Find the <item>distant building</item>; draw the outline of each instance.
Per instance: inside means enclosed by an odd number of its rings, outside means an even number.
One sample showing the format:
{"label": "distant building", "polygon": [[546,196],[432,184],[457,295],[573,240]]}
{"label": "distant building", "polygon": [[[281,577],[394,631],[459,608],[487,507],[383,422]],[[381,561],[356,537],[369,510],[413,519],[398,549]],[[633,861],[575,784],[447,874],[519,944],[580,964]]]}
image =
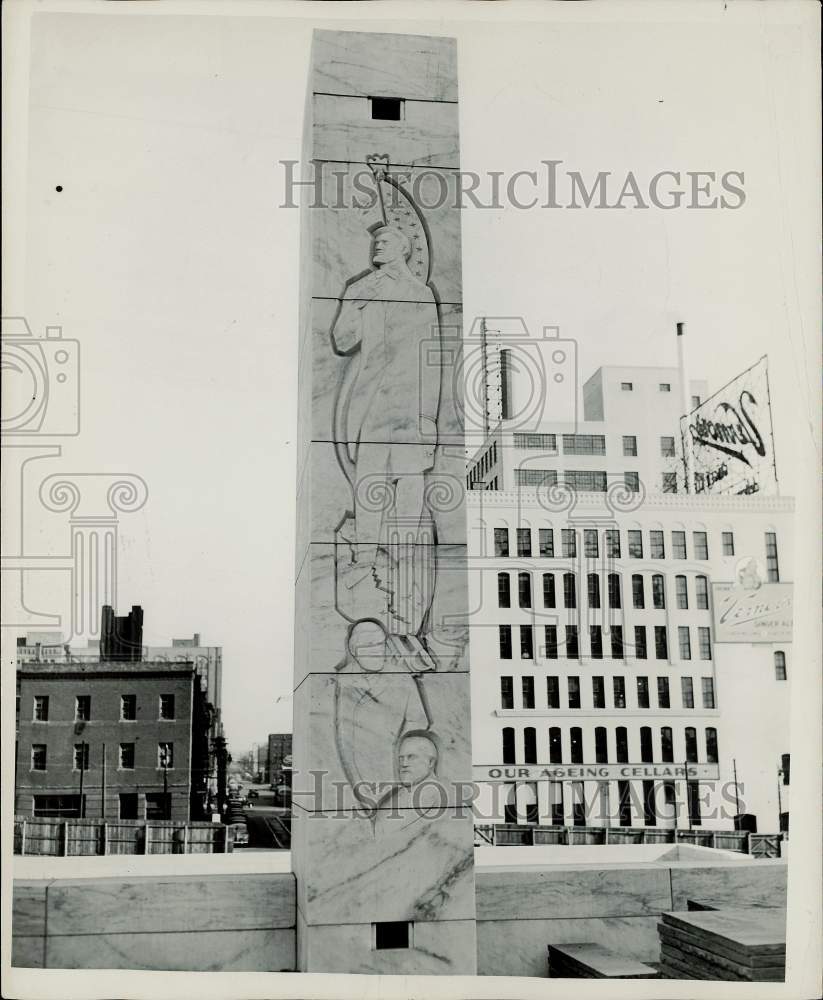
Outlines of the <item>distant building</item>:
{"label": "distant building", "polygon": [[219,701],[221,662],[220,647],[200,647],[198,635],[191,640],[174,640],[171,647],[147,648],[142,645],[143,609],[135,605],[128,616],[116,616],[110,606],[102,608],[101,641],[72,649],[57,633],[33,632],[17,639],[17,700],[16,811],[26,816],[109,816],[113,818],[199,819],[208,813],[208,799],[217,793],[214,747],[222,729],[212,696]]}
{"label": "distant building", "polygon": [[270,784],[275,783],[286,765],[286,758],[290,758],[287,765],[291,766],[292,744],[292,733],[283,734],[268,734],[268,762],[266,780]]}
{"label": "distant building", "polygon": [[[684,493],[678,419],[682,413],[679,370],[672,368],[599,368],[584,386],[584,420],[576,424],[545,420],[525,430],[509,415],[524,411],[527,386],[509,379],[494,423],[467,467],[470,576],[473,754],[481,815],[490,820],[561,825],[696,826],[719,829],[756,822],[761,832],[788,825],[789,705],[794,501],[780,496]],[[693,408],[705,398],[706,382],[689,384],[688,397]],[[734,607],[753,607],[748,625]]]}
{"label": "distant building", "polygon": [[23,816],[102,817],[129,819],[202,819],[206,814],[211,714],[197,672],[192,663],[169,663],[165,661],[57,663],[29,661],[18,665],[18,724],[16,766],[15,812]]}

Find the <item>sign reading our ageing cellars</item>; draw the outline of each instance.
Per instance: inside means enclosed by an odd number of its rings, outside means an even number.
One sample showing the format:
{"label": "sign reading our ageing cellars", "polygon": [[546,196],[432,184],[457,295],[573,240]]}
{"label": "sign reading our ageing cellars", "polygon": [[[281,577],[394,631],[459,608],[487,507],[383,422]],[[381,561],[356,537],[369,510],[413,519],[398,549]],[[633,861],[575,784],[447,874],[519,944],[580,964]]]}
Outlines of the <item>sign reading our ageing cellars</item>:
{"label": "sign reading our ageing cellars", "polygon": [[547,780],[616,780],[620,779],[695,780],[710,780],[719,778],[719,768],[717,764],[679,763],[637,764],[614,763],[610,764],[587,764],[565,765],[552,764],[528,765],[474,765],[473,770],[473,781],[478,782],[530,781]]}
{"label": "sign reading our ageing cellars", "polygon": [[690,439],[694,468],[695,492],[713,494],[774,494],[777,490],[769,396],[767,359],[764,355],[755,365],[742,373],[688,414],[681,418],[681,433]]}

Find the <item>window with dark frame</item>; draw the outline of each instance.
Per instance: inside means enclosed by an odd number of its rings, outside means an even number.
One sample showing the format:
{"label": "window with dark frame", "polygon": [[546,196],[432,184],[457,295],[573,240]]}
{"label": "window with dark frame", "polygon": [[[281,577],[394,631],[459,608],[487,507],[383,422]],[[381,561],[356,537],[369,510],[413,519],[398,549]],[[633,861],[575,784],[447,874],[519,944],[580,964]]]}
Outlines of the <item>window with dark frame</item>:
{"label": "window with dark frame", "polygon": [[507,528],[494,528],[494,535],[495,557],[509,557],[509,533]]}
{"label": "window with dark frame", "polygon": [[626,699],[625,678],[622,676],[613,676],[613,700],[615,709],[626,709]]}
{"label": "window with dark frame", "polygon": [[658,699],[658,707],[662,709],[668,709],[671,707],[670,702],[670,689],[669,678],[664,676],[657,677]]}
{"label": "window with dark frame", "polygon": [[545,625],[546,659],[558,659],[558,639],[557,626],[553,625]]}
{"label": "window with dark frame", "polygon": [[630,435],[625,435],[622,437],[623,451],[623,457],[636,457],[638,453],[637,450],[637,440],[636,436]]}
{"label": "window with dark frame", "polygon": [[603,659],[603,650],[602,627],[598,625],[589,625],[591,658],[594,659]]}
{"label": "window with dark frame", "polygon": [[676,604],[678,609],[683,610],[688,609],[688,594],[687,577],[684,575],[678,575],[675,577],[676,597]]}
{"label": "window with dark frame", "polygon": [[688,626],[678,626],[678,637],[679,655],[681,660],[691,660],[690,630]]}
{"label": "window with dark frame", "polygon": [[516,528],[517,548],[517,553],[518,557],[531,557],[531,528]]}
{"label": "window with dark frame", "polygon": [[661,727],[661,762],[670,763],[674,761],[674,755],[673,732],[671,727]]}
{"label": "window with dark frame", "polygon": [[647,676],[638,676],[636,679],[638,708],[647,709],[650,707],[649,687]]}
{"label": "window with dark frame", "polygon": [[779,568],[777,542],[776,532],[765,532],[765,538],[767,582],[779,582]]}
{"label": "window with dark frame", "polygon": [[175,698],[174,694],[161,694],[159,697],[159,719],[168,721],[175,719]]}
{"label": "window with dark frame", "polygon": [[632,574],[632,585],[633,607],[636,609],[645,609],[644,583],[643,576],[640,574]]}
{"label": "window with dark frame", "polygon": [[774,659],[775,679],[778,681],[787,681],[787,670],[785,652],[779,650],[774,652]]}
{"label": "window with dark frame", "polygon": [[682,559],[687,559],[686,538],[686,531],[674,530],[672,533],[672,546],[673,558]]}
{"label": "window with dark frame", "polygon": [[498,598],[498,606],[501,608],[509,608],[511,605],[511,594],[510,575],[506,572],[501,572],[497,574]]}
{"label": "window with dark frame", "polygon": [[722,549],[722,555],[726,557],[735,555],[734,539],[734,535],[732,531],[724,531],[721,533]]}
{"label": "window with dark frame", "polygon": [[600,581],[598,573],[589,573],[587,579],[587,598],[589,607],[595,609],[599,609],[601,605],[600,598]]}
{"label": "window with dark frame", "polygon": [[656,659],[668,659],[668,651],[667,630],[666,626],[654,626],[655,652]]}
{"label": "window with dark frame", "polygon": [[532,626],[519,626],[520,648],[520,659],[534,659],[533,630]]}
{"label": "window with dark frame", "polygon": [[535,699],[534,678],[531,676],[523,676],[521,680],[522,694],[522,705],[523,709],[535,709]]}
{"label": "window with dark frame", "polygon": [[635,658],[639,660],[643,660],[647,659],[647,647],[646,626],[634,626],[634,633]]}
{"label": "window with dark frame", "polygon": [[576,608],[577,604],[576,599],[576,579],[574,573],[563,573],[564,605],[565,608]]}
{"label": "window with dark frame", "polygon": [[136,721],[137,715],[137,696],[133,694],[127,694],[120,697],[120,717],[121,721]]}
{"label": "window with dark frame", "polygon": [[612,659],[623,659],[625,655],[624,648],[623,627],[620,625],[612,625],[610,631],[611,655]]}
{"label": "window with dark frame", "polygon": [[595,759],[596,763],[608,763],[608,739],[606,727],[600,726],[595,728]]}
{"label": "window with dark frame", "polygon": [[89,771],[89,758],[90,746],[88,742],[74,743],[73,752],[73,771]]}
{"label": "window with dark frame", "polygon": [[33,721],[42,722],[49,722],[49,696],[41,695],[35,695],[33,699]]}
{"label": "window with dark frame", "polygon": [[650,549],[650,557],[654,559],[665,559],[665,551],[664,532],[661,530],[653,529],[649,531]]}
{"label": "window with dark frame", "polygon": [[503,764],[515,764],[515,732],[513,727],[504,727],[502,731],[502,754]]}
{"label": "window with dark frame", "polygon": [[510,625],[498,625],[499,633],[499,658],[504,659],[512,659],[512,637]]}
{"label": "window with dark frame", "polygon": [[519,607],[523,609],[530,609],[532,605],[531,586],[531,574],[528,572],[518,572],[518,599]]}
{"label": "window with dark frame", "polygon": [[575,659],[579,658],[578,626],[574,625],[566,625],[565,630],[566,658]]}
{"label": "window with dark frame", "polygon": [[560,697],[559,676],[550,676],[547,676],[547,707],[551,709],[558,709],[560,706]]}
{"label": "window with dark frame", "polygon": [[631,528],[628,532],[628,553],[630,558],[643,558],[643,544],[642,531]]}
{"label": "window with dark frame", "polygon": [[606,705],[605,700],[605,688],[604,677],[596,674],[592,679],[593,705],[594,709],[605,709]]}
{"label": "window with dark frame", "polygon": [[539,557],[550,558],[554,557],[554,536],[553,529],[538,528],[539,552]]}
{"label": "window with dark frame", "polygon": [[571,709],[581,709],[580,684],[578,676],[569,675],[567,678],[568,694],[568,707]]}
{"label": "window with dark frame", "polygon": [[621,553],[620,534],[619,529],[605,529],[605,549],[607,558],[613,558],[617,559],[621,558]]}
{"label": "window with dark frame", "polygon": [[694,709],[694,702],[693,681],[691,677],[683,676],[685,677],[681,677],[681,692],[683,707],[687,709]]}
{"label": "window with dark frame", "polygon": [[543,603],[545,608],[555,608],[556,604],[556,594],[554,573],[544,573],[542,581],[543,589]]}
{"label": "window with dark frame", "polygon": [[514,710],[513,676],[501,676],[500,680],[501,696],[501,708],[504,710]]}

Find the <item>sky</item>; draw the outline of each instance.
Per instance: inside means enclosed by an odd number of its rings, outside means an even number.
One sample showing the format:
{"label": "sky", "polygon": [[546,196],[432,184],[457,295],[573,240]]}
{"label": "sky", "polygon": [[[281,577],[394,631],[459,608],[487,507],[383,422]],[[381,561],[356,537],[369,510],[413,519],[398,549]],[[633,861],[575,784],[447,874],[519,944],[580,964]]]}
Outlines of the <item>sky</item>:
{"label": "sky", "polygon": [[[462,214],[464,307],[467,327],[473,317],[520,315],[532,332],[550,324],[575,341],[583,378],[601,364],[676,364],[674,324],[687,321],[691,373],[717,388],[765,353],[769,356],[778,469],[783,494],[799,489],[799,469],[815,458],[816,397],[804,365],[817,362],[815,205],[816,51],[805,5],[645,5],[646,18],[634,7],[591,5],[419,5],[419,20],[399,20],[407,5],[335,5],[338,20],[321,17],[331,6],[266,3],[210,6],[208,16],[189,15],[185,6],[126,5],[128,12],[89,14],[38,12],[31,19],[28,103],[22,109],[26,193],[13,212],[19,235],[12,275],[5,288],[6,314],[25,316],[35,334],[54,324],[80,343],[81,434],[67,440],[47,471],[133,473],[149,486],[147,503],[119,520],[118,607],[144,606],[146,643],[194,634],[224,649],[223,700],[227,736],[236,753],[290,726],[294,571],[298,212],[284,206],[284,160],[298,160],[312,27],[447,34],[458,38],[462,166],[476,172],[544,171],[540,161],[556,160],[591,183],[599,171],[611,171],[618,193],[628,170],[644,185],[658,171],[743,171],[745,200],[738,209],[465,208]],[[42,510],[35,477],[27,484],[29,548],[46,554],[66,550],[67,517]],[[47,574],[29,574],[29,607],[65,609],[67,593]]]}

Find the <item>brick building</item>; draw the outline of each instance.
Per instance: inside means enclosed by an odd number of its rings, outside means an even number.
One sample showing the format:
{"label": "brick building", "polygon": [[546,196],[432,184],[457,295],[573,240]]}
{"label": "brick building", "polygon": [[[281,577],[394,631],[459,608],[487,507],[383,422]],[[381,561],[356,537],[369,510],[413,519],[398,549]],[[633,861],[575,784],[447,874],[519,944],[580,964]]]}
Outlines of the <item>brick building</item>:
{"label": "brick building", "polygon": [[194,820],[204,818],[209,768],[209,731],[212,715],[198,671],[192,662],[142,661],[44,662],[19,659],[15,796],[15,814],[27,816],[100,816],[113,818]]}

